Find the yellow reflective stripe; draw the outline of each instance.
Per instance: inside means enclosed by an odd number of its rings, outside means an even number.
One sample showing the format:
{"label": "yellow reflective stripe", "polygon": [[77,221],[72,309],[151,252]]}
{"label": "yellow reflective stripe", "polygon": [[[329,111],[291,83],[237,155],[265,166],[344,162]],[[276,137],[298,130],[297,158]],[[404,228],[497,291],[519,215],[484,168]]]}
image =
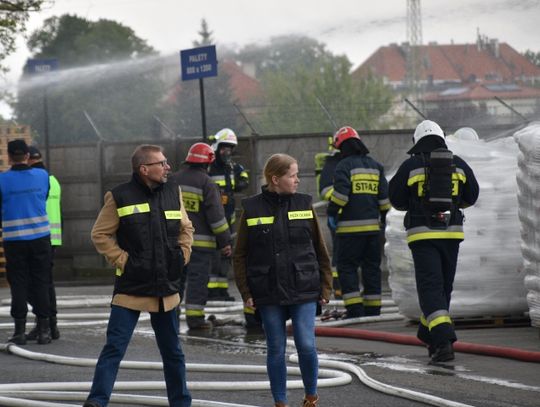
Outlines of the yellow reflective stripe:
{"label": "yellow reflective stripe", "polygon": [[411,187],[410,186],[418,182],[424,182],[425,180],[425,174],[419,174],[409,178],[407,182],[407,186]]}
{"label": "yellow reflective stripe", "polygon": [[334,189],[335,188],[331,187],[326,190],[327,191],[323,190],[322,199],[325,200],[329,201],[331,198],[332,193],[333,195]]}
{"label": "yellow reflective stripe", "polygon": [[338,277],[338,272],[334,270],[333,272],[332,270],[332,277],[334,278],[338,278],[339,276]]}
{"label": "yellow reflective stripe", "polygon": [[193,199],[196,200],[203,201],[203,195],[192,192],[191,192],[184,190],[183,189],[182,194],[183,198]]}
{"label": "yellow reflective stripe", "polygon": [[191,316],[196,317],[205,316],[204,310],[188,309],[187,308],[185,312],[186,316]]}
{"label": "yellow reflective stripe", "polygon": [[452,174],[452,180],[455,180],[460,181],[464,183],[466,183],[466,178],[465,174],[464,174],[457,172]]}
{"label": "yellow reflective stripe", "polygon": [[343,299],[345,306],[350,305],[356,304],[363,303],[363,299],[360,297],[351,297],[353,298]]}
{"label": "yellow reflective stripe", "polygon": [[254,315],[255,313],[255,309],[251,307],[245,306],[244,307],[244,313],[246,314],[250,314]]}
{"label": "yellow reflective stripe", "polygon": [[274,222],[274,217],[272,216],[270,217],[269,217],[250,218],[246,220],[247,224],[248,227],[260,225],[265,224],[273,224]]}
{"label": "yellow reflective stripe", "polygon": [[381,306],[382,304],[382,300],[378,299],[364,299],[364,306],[370,306],[374,307],[377,306]]}
{"label": "yellow reflective stripe", "polygon": [[428,323],[425,317],[422,315],[420,318],[420,322],[423,326],[428,327]]}
{"label": "yellow reflective stripe", "polygon": [[420,240],[433,239],[459,239],[464,240],[464,232],[425,232],[421,233],[413,234],[407,237],[407,242],[409,243]]}
{"label": "yellow reflective stripe", "polygon": [[332,194],[330,198],[330,202],[331,201],[335,203],[340,206],[345,206],[347,203],[347,201],[345,201],[336,197],[335,194]]}
{"label": "yellow reflective stripe", "polygon": [[120,277],[121,275],[122,277],[123,271],[123,270],[119,268],[116,268],[116,273],[115,271],[116,276]]}
{"label": "yellow reflective stripe", "polygon": [[313,219],[313,211],[311,210],[305,210],[303,211],[289,211],[288,214],[288,218],[289,220],[302,219]]}
{"label": "yellow reflective stripe", "polygon": [[450,324],[452,323],[451,318],[447,315],[443,315],[445,316],[440,316],[432,320],[428,325],[429,330],[431,330],[435,327],[441,324],[446,323]]}
{"label": "yellow reflective stripe", "polygon": [[370,225],[352,226],[338,226],[336,233],[348,233],[361,232],[372,231],[376,231],[380,230],[380,228],[378,224],[374,225]]}
{"label": "yellow reflective stripe", "polygon": [[211,289],[220,288],[228,288],[229,286],[227,282],[213,281],[212,282],[208,282],[207,287],[207,288]]}
{"label": "yellow reflective stripe", "polygon": [[358,181],[362,180],[371,181],[379,181],[379,175],[377,174],[362,173],[358,174],[354,174],[350,177],[351,181]]}
{"label": "yellow reflective stripe", "polygon": [[242,178],[249,178],[249,176],[247,172],[248,171],[242,171],[239,176]]}
{"label": "yellow reflective stripe", "polygon": [[212,230],[214,234],[218,234],[222,233],[228,229],[229,227],[227,223],[224,223],[224,224],[216,228],[213,228]]}
{"label": "yellow reflective stripe", "polygon": [[217,248],[217,246],[216,242],[212,241],[194,240],[192,244],[193,247],[215,248]]}
{"label": "yellow reflective stripe", "polygon": [[131,215],[139,213],[145,213],[150,212],[150,205],[147,203],[142,203],[140,204],[136,204],[118,208],[117,210],[119,218],[120,217],[122,217]]}
{"label": "yellow reflective stripe", "polygon": [[226,181],[224,180],[214,180],[214,181],[217,185],[221,187],[225,187],[226,185]]}
{"label": "yellow reflective stripe", "polygon": [[391,204],[389,203],[381,205],[379,207],[380,212],[381,211],[386,211],[391,209]]}
{"label": "yellow reflective stripe", "polygon": [[168,211],[164,211],[166,220],[167,219],[182,219],[182,214],[180,210],[166,210]]}

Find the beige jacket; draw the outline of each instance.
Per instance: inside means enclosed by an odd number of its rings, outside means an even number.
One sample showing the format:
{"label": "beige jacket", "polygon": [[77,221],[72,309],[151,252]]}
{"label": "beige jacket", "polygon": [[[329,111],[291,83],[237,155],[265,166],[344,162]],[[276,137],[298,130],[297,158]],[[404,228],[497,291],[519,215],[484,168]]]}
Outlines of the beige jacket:
{"label": "beige jacket", "polygon": [[[105,257],[108,262],[116,268],[123,270],[128,258],[128,253],[120,248],[116,240],[115,235],[119,225],[119,220],[116,203],[113,197],[112,192],[108,191],[105,195],[104,200],[104,205],[101,210],[92,229],[91,236],[92,241],[97,251]],[[180,303],[180,297],[178,293],[163,298],[157,297],[145,297],[122,294],[116,294],[112,300],[112,304],[135,310],[153,312],[158,312],[160,303],[162,301],[164,311],[169,311],[175,307]],[[186,265],[188,263],[191,255],[191,247],[193,240],[194,229],[186,211],[182,203],[182,195],[180,190],[180,200],[182,216],[181,223],[181,230],[178,238],[178,242],[183,252]]]}

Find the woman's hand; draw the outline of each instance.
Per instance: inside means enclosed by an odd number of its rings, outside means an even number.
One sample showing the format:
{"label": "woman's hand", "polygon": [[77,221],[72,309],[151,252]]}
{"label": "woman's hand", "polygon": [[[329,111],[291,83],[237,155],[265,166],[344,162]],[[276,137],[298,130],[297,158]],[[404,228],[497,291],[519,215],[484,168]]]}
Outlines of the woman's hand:
{"label": "woman's hand", "polygon": [[321,306],[329,303],[329,300],[326,299],[321,297],[319,301],[319,302]]}
{"label": "woman's hand", "polygon": [[245,304],[246,306],[251,308],[255,308],[254,302],[252,298],[248,298],[245,302]]}

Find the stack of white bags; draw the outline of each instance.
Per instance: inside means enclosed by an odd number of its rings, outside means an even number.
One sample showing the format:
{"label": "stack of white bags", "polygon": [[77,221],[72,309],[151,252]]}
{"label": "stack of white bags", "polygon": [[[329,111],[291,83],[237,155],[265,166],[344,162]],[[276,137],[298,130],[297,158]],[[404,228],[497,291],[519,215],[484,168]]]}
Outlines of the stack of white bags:
{"label": "stack of white bags", "polygon": [[[473,170],[480,186],[480,195],[476,205],[466,209],[464,227],[465,239],[461,244],[450,310],[451,316],[462,318],[520,316],[527,311],[526,292],[523,282],[524,276],[520,246],[520,227],[519,223],[516,180],[518,148],[512,137],[489,142],[468,137],[459,138],[458,133],[446,139],[448,148],[467,162]],[[387,242],[385,249],[389,271],[389,282],[393,298],[402,314],[417,321],[421,313],[418,303],[412,257],[408,248],[403,223],[404,213],[393,209],[388,213],[386,234]],[[540,257],[536,251],[536,275],[538,275]],[[536,279],[537,294],[540,287],[540,280]],[[538,249],[540,233],[535,243]],[[540,178],[540,167],[536,167],[538,172]],[[539,208],[537,199],[536,214]],[[540,295],[535,300],[540,302]],[[536,184],[540,183],[537,177]]]}
{"label": "stack of white bags", "polygon": [[529,315],[533,326],[540,327],[540,123],[536,122],[513,135],[520,149],[518,156],[518,188],[519,218],[521,222],[521,235],[522,241],[521,248],[523,256],[523,265],[525,273],[525,286],[528,291],[527,300],[529,307]]}

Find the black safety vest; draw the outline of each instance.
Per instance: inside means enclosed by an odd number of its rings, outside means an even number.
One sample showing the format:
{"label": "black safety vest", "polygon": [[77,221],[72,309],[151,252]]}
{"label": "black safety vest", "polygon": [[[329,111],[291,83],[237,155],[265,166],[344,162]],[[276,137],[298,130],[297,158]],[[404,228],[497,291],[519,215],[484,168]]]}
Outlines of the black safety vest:
{"label": "black safety vest", "polygon": [[165,183],[152,190],[142,183],[136,174],[130,182],[115,187],[112,192],[117,207],[119,218],[119,227],[116,233],[117,242],[122,249],[128,252],[129,257],[122,274],[117,276],[115,283],[115,293],[145,296],[167,296],[178,292],[180,287],[181,274],[184,261],[182,251],[178,243],[181,225],[181,210],[178,185],[171,183]]}
{"label": "black safety vest", "polygon": [[285,196],[270,192],[264,188],[261,194],[243,200],[242,204],[248,232],[248,248],[246,270],[248,285],[256,306],[272,304],[287,305],[317,300],[321,291],[319,264],[312,240],[315,215],[312,208],[312,196],[298,193]]}

